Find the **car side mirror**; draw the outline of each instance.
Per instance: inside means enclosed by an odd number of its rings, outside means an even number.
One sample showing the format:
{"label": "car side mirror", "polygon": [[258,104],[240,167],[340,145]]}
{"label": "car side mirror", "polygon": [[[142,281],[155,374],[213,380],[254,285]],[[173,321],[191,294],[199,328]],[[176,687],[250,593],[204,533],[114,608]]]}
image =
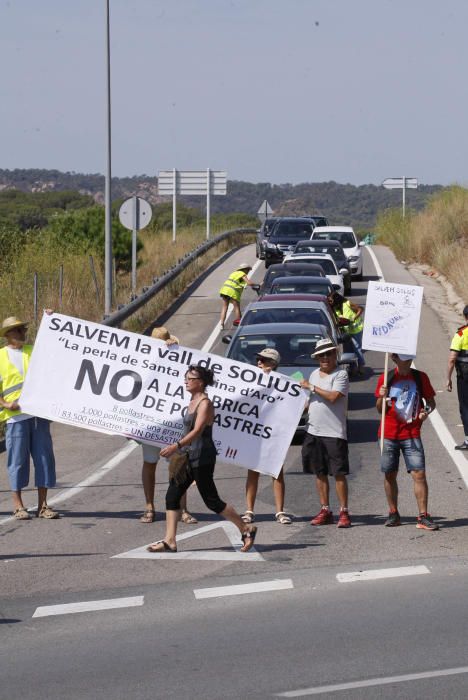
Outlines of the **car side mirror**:
{"label": "car side mirror", "polygon": [[232,337],[231,335],[227,335],[222,337],[222,343],[227,344],[228,344],[232,341]]}
{"label": "car side mirror", "polygon": [[361,247],[365,246],[365,244],[364,240],[363,240],[359,242],[359,247]]}
{"label": "car side mirror", "polygon": [[342,268],[339,270],[339,274],[343,275],[348,273],[350,271],[346,268]]}

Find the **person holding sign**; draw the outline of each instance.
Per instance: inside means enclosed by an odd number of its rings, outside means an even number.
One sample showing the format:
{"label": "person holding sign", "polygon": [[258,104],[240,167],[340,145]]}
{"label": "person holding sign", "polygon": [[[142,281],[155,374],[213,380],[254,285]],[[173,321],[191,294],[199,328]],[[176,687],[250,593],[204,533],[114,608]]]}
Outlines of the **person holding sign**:
{"label": "person holding sign", "polygon": [[[291,523],[291,517],[284,510],[285,489],[284,472],[282,468],[277,478],[273,478],[273,489],[276,511],[275,518],[278,523],[286,525]],[[253,523],[255,518],[254,511],[255,502],[258,489],[259,477],[259,472],[249,469],[246,484],[246,504],[247,508],[241,519],[246,523]],[[273,348],[265,348],[256,355],[257,365],[267,374],[276,369],[281,360],[279,352]]]}
{"label": "person holding sign", "polygon": [[[142,481],[146,504],[145,510],[140,517],[140,522],[147,524],[153,523],[156,516],[154,501],[155,495],[156,469],[161,450],[158,446],[142,443],[143,460],[142,475]],[[151,337],[165,342],[167,346],[175,345],[179,345],[179,339],[173,335],[163,326],[156,327],[152,330]],[[186,524],[198,524],[197,520],[192,514],[187,511],[187,498],[186,494],[181,499],[181,509],[180,520]]]}
{"label": "person holding sign", "polygon": [[166,497],[166,531],[164,539],[148,546],[147,550],[152,553],[168,552],[177,553],[176,535],[180,511],[180,500],[194,480],[207,507],[235,524],[240,531],[243,545],[240,551],[248,552],[253,546],[257,531],[257,527],[244,524],[240,516],[233,507],[220,499],[213,478],[217,452],[212,436],[212,428],[215,416],[213,405],[206,393],[206,387],[214,384],[214,374],[212,370],[198,365],[191,365],[186,372],[184,382],[191,399],[187,411],[183,416],[184,432],[179,441],[162,449],[161,456],[173,459],[170,461],[177,464],[172,472]]}
{"label": "person holding sign", "polygon": [[468,450],[468,304],[463,308],[463,313],[465,320],[465,324],[458,329],[451,342],[447,374],[447,391],[452,392],[452,377],[453,369],[456,368],[457,382],[457,392],[459,403],[460,414],[464,430],[464,441],[460,444],[454,447],[458,450]]}
{"label": "person holding sign", "polygon": [[384,474],[384,486],[389,508],[389,516],[385,523],[387,527],[399,526],[401,522],[398,510],[398,486],[397,481],[400,451],[403,455],[407,470],[413,478],[414,491],[419,511],[416,528],[428,530],[439,530],[438,526],[427,511],[428,499],[428,487],[425,470],[425,455],[421,437],[421,425],[435,408],[435,392],[426,373],[410,368],[414,356],[393,353],[391,357],[397,368],[389,374],[384,384],[384,373],[379,377],[375,393],[377,400],[376,405],[378,412],[382,414],[383,402],[386,402],[383,446],[381,458],[381,470]]}
{"label": "person holding sign", "polygon": [[233,305],[235,314],[234,325],[238,325],[241,317],[240,302],[242,293],[246,286],[255,286],[255,284],[248,279],[247,274],[253,267],[247,263],[241,263],[236,270],[232,273],[224,283],[219,292],[223,304],[222,307],[220,321],[221,329],[224,329],[225,320],[229,307],[229,303]]}
{"label": "person holding sign", "polygon": [[349,528],[351,524],[348,508],[348,492],[347,477],[349,470],[348,448],[346,423],[349,380],[347,372],[337,368],[337,348],[332,340],[326,338],[318,341],[313,356],[319,360],[319,368],[313,371],[309,379],[300,381],[302,387],[310,391],[308,425],[307,432],[302,448],[303,472],[316,474],[316,484],[321,506],[319,513],[311,521],[311,525],[319,526],[334,523],[334,517],[329,505],[329,476],[334,475],[337,496],[340,504],[340,511],[337,528]]}
{"label": "person holding sign", "polygon": [[56,483],[55,460],[50,429],[50,421],[23,413],[20,406],[21,391],[32,352],[32,345],[26,345],[27,323],[15,317],[9,317],[3,321],[0,331],[0,337],[4,337],[8,343],[0,351],[0,420],[6,422],[6,435],[7,467],[14,508],[14,517],[18,520],[29,520],[30,516],[22,500],[22,491],[29,485],[30,460],[32,456],[35,470],[35,483],[38,493],[38,504],[37,517],[49,520],[58,518],[60,514],[47,504],[47,490],[54,487]]}

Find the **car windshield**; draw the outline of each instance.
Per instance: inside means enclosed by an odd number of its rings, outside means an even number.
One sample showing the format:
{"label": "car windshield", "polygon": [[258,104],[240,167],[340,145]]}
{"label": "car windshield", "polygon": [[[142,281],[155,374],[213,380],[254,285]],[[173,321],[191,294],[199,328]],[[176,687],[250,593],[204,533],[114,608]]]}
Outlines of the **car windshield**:
{"label": "car windshield", "polygon": [[297,244],[294,250],[294,254],[320,253],[324,254],[328,254],[332,256],[334,260],[339,260],[344,258],[344,254],[341,246],[321,246],[319,242],[312,244],[314,243]]}
{"label": "car windshield", "polygon": [[324,233],[318,233],[314,235],[314,240],[335,240],[339,242],[343,248],[351,248],[356,246],[357,244],[353,233],[349,232],[328,232]]}
{"label": "car windshield", "polygon": [[306,238],[311,236],[314,228],[312,224],[305,222],[293,222],[279,221],[272,232],[271,240],[279,238]]}
{"label": "car windshield", "polygon": [[281,359],[280,366],[313,366],[319,363],[310,355],[315,349],[316,344],[323,336],[317,334],[302,333],[298,334],[259,334],[239,335],[234,339],[229,351],[229,358],[250,364],[256,364],[256,355],[263,349],[267,347],[276,349],[280,353]]}
{"label": "car windshield", "polygon": [[270,290],[270,294],[313,294],[328,295],[333,291],[330,284],[312,283],[305,283],[295,282],[293,277],[289,283],[277,283],[274,281]]}
{"label": "car windshield", "polygon": [[330,321],[325,312],[318,308],[279,308],[268,307],[264,308],[255,308],[246,312],[242,319],[242,325],[253,325],[263,323],[300,323],[324,325],[330,328]]}
{"label": "car windshield", "polygon": [[325,259],[321,258],[311,258],[310,261],[311,263],[319,265],[323,270],[326,275],[336,275],[337,271],[335,266],[332,260]]}
{"label": "car windshield", "polygon": [[270,288],[272,284],[274,279],[278,277],[288,277],[309,275],[313,274],[315,276],[325,277],[325,273],[324,273],[322,268],[314,269],[313,273],[306,267],[301,267],[297,266],[297,271],[292,269],[274,270],[269,269],[264,279],[263,285],[262,287],[263,291]]}
{"label": "car windshield", "polygon": [[269,236],[277,220],[275,219],[270,219],[265,221],[263,226],[262,233],[267,236]]}

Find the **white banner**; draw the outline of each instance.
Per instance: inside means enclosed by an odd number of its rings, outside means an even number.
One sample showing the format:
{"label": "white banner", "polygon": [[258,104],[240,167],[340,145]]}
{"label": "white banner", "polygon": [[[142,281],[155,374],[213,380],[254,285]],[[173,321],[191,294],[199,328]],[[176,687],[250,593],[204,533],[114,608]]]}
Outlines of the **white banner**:
{"label": "white banner", "polygon": [[420,317],[423,295],[423,287],[419,286],[384,282],[370,281],[368,287],[365,312],[362,347],[368,350],[411,355],[416,355]]}
{"label": "white banner", "polygon": [[59,314],[45,315],[41,323],[20,399],[20,406],[25,413],[106,433],[122,435],[146,443],[162,446],[176,442],[182,434],[181,415],[186,409],[191,396],[184,390],[184,377],[189,365],[200,364],[213,370],[217,383],[206,390],[215,407],[214,439],[220,460],[275,476],[279,473],[304,406],[305,396],[298,383],[275,371],[267,375],[256,367],[180,346],[167,346],[163,341]]}

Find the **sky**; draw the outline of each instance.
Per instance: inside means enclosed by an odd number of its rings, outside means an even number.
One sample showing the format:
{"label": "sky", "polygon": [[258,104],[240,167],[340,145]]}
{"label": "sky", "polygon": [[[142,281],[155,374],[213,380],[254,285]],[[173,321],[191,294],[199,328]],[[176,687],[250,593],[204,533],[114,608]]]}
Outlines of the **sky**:
{"label": "sky", "polygon": [[[112,175],[121,177],[145,174],[153,176],[163,169],[195,170],[208,168],[227,171],[228,179],[279,184],[330,181],[355,184],[380,184],[385,177],[415,176],[421,184],[468,184],[468,149],[468,2],[462,0],[207,0],[110,0],[112,123]],[[85,173],[104,173],[106,165],[106,101],[105,0],[0,0],[0,135],[0,168],[47,168]]]}

